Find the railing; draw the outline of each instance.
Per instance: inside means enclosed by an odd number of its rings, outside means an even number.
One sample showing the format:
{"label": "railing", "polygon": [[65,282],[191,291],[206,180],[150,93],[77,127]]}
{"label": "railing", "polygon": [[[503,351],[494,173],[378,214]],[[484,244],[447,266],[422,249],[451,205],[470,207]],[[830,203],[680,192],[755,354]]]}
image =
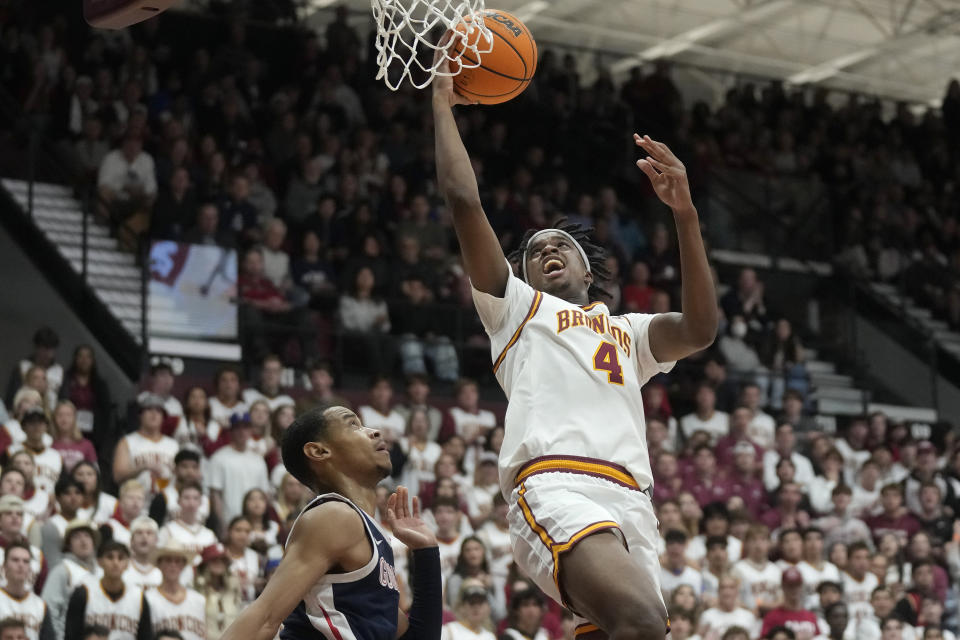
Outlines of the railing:
{"label": "railing", "polygon": [[[123,325],[94,293],[90,282],[91,226],[90,218],[99,202],[99,195],[94,184],[79,178],[83,174],[73,166],[72,159],[47,134],[47,117],[40,115],[23,113],[17,101],[0,85],[0,122],[6,123],[13,144],[0,149],[0,155],[6,154],[1,164],[5,177],[18,178],[27,181],[27,198],[26,215],[31,221],[33,238],[42,235],[35,225],[35,184],[39,181],[47,181],[70,186],[80,206],[80,271],[76,273],[68,260],[61,257],[52,243],[45,238],[38,241],[45,245],[43,261],[37,257],[37,264],[68,302],[91,323],[91,329],[105,347],[112,349],[112,355],[132,380],[139,376],[144,360],[144,350],[131,338],[127,340],[116,332]],[[146,297],[141,295],[140,303],[143,318],[146,312]]]}

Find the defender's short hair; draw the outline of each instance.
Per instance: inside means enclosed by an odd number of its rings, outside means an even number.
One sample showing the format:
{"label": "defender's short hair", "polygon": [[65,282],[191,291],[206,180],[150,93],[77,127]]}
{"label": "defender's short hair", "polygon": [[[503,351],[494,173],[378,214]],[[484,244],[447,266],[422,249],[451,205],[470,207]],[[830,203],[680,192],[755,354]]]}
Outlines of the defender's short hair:
{"label": "defender's short hair", "polygon": [[328,429],[328,422],[324,415],[324,408],[316,408],[297,417],[284,433],[281,449],[282,460],[285,467],[296,479],[311,489],[317,490],[317,482],[303,449],[307,443],[321,440],[326,436]]}

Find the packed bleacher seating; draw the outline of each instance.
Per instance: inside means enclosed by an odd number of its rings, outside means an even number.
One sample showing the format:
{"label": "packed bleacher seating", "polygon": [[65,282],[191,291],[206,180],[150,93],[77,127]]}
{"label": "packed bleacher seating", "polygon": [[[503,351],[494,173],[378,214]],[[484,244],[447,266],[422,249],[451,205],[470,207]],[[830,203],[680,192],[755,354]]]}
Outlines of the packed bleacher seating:
{"label": "packed bleacher seating", "polygon": [[[214,640],[265,585],[309,491],[284,470],[277,446],[296,414],[320,406],[348,405],[390,442],[394,471],[379,495],[402,483],[422,499],[441,544],[448,637],[568,640],[575,637],[570,615],[546,599],[513,566],[496,464],[504,427],[489,372],[489,345],[474,312],[448,213],[436,191],[428,92],[389,92],[373,80],[367,36],[340,11],[322,36],[303,28],[253,25],[241,18],[162,17],[125,32],[93,32],[61,17],[25,11],[0,15],[0,80],[27,118],[70,162],[77,191],[96,194],[96,214],[133,250],[143,236],[237,248],[240,254],[239,290],[244,366],[223,366],[212,381],[180,380],[163,360],[144,373],[136,399],[116,398],[98,373],[94,347],[61,344],[54,328],[38,326],[31,352],[12,364],[1,409],[0,541],[6,549],[3,583],[10,595],[42,594],[55,638],[81,638],[71,615],[78,573],[98,571],[97,556],[127,555],[123,584],[167,587],[179,581],[200,593],[206,638]],[[747,267],[718,282],[721,329],[715,345],[643,388],[661,539],[662,584],[675,640],[955,638],[960,577],[960,455],[949,423],[924,432],[879,413],[826,424],[811,412],[803,318],[787,317],[769,301],[762,276]],[[940,112],[900,105],[886,118],[880,102],[852,94],[839,106],[823,91],[741,84],[719,105],[685,105],[666,65],[634,73],[619,87],[604,70],[586,87],[572,58],[546,53],[526,95],[497,110],[461,109],[457,121],[473,158],[487,215],[508,251],[527,228],[545,228],[561,217],[594,226],[596,240],[608,250],[610,312],[660,313],[679,308],[679,258],[668,216],[633,169],[629,134],[636,129],[667,139],[687,165],[698,204],[707,202],[714,172],[782,179],[789,197],[813,185],[829,204],[811,229],[802,206],[780,203],[782,235],[801,229],[808,246],[822,241],[839,267],[857,278],[906,283],[953,328],[960,328],[960,168],[960,82],[950,82]],[[729,239],[718,226],[748,222],[707,212],[705,234],[721,245]],[[394,542],[403,589],[406,551]],[[167,26],[175,20],[192,20],[192,35]],[[370,379],[366,388],[340,388],[344,380]],[[286,386],[281,375],[290,367],[303,374]],[[13,568],[20,555],[27,557],[30,571]],[[175,558],[190,557],[168,580]]]}

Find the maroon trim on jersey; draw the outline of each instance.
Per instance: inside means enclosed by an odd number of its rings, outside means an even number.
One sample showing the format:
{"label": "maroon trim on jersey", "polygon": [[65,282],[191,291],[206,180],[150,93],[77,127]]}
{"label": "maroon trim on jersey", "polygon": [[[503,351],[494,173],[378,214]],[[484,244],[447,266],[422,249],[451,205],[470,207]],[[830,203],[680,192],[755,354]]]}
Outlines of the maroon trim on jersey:
{"label": "maroon trim on jersey", "polygon": [[536,314],[541,304],[543,297],[542,292],[537,291],[532,302],[527,315],[515,332],[508,343],[493,364],[493,370],[495,374],[505,358],[508,351],[518,340],[524,327]]}

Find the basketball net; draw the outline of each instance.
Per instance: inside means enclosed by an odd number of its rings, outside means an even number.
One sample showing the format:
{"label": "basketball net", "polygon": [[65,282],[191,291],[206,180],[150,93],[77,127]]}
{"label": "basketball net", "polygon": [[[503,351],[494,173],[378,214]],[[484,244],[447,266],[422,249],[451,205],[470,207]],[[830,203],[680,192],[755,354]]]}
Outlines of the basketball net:
{"label": "basketball net", "polygon": [[[382,79],[390,89],[396,91],[406,78],[417,90],[428,86],[436,75],[454,76],[464,68],[479,67],[481,55],[492,51],[493,37],[483,21],[484,0],[371,0],[373,16],[377,26],[376,40],[378,72],[377,79]],[[443,49],[443,57],[435,57],[441,38],[447,30],[453,30],[454,36]],[[451,62],[450,72],[442,73],[437,70],[445,58]],[[452,46],[459,40],[460,46]]]}

